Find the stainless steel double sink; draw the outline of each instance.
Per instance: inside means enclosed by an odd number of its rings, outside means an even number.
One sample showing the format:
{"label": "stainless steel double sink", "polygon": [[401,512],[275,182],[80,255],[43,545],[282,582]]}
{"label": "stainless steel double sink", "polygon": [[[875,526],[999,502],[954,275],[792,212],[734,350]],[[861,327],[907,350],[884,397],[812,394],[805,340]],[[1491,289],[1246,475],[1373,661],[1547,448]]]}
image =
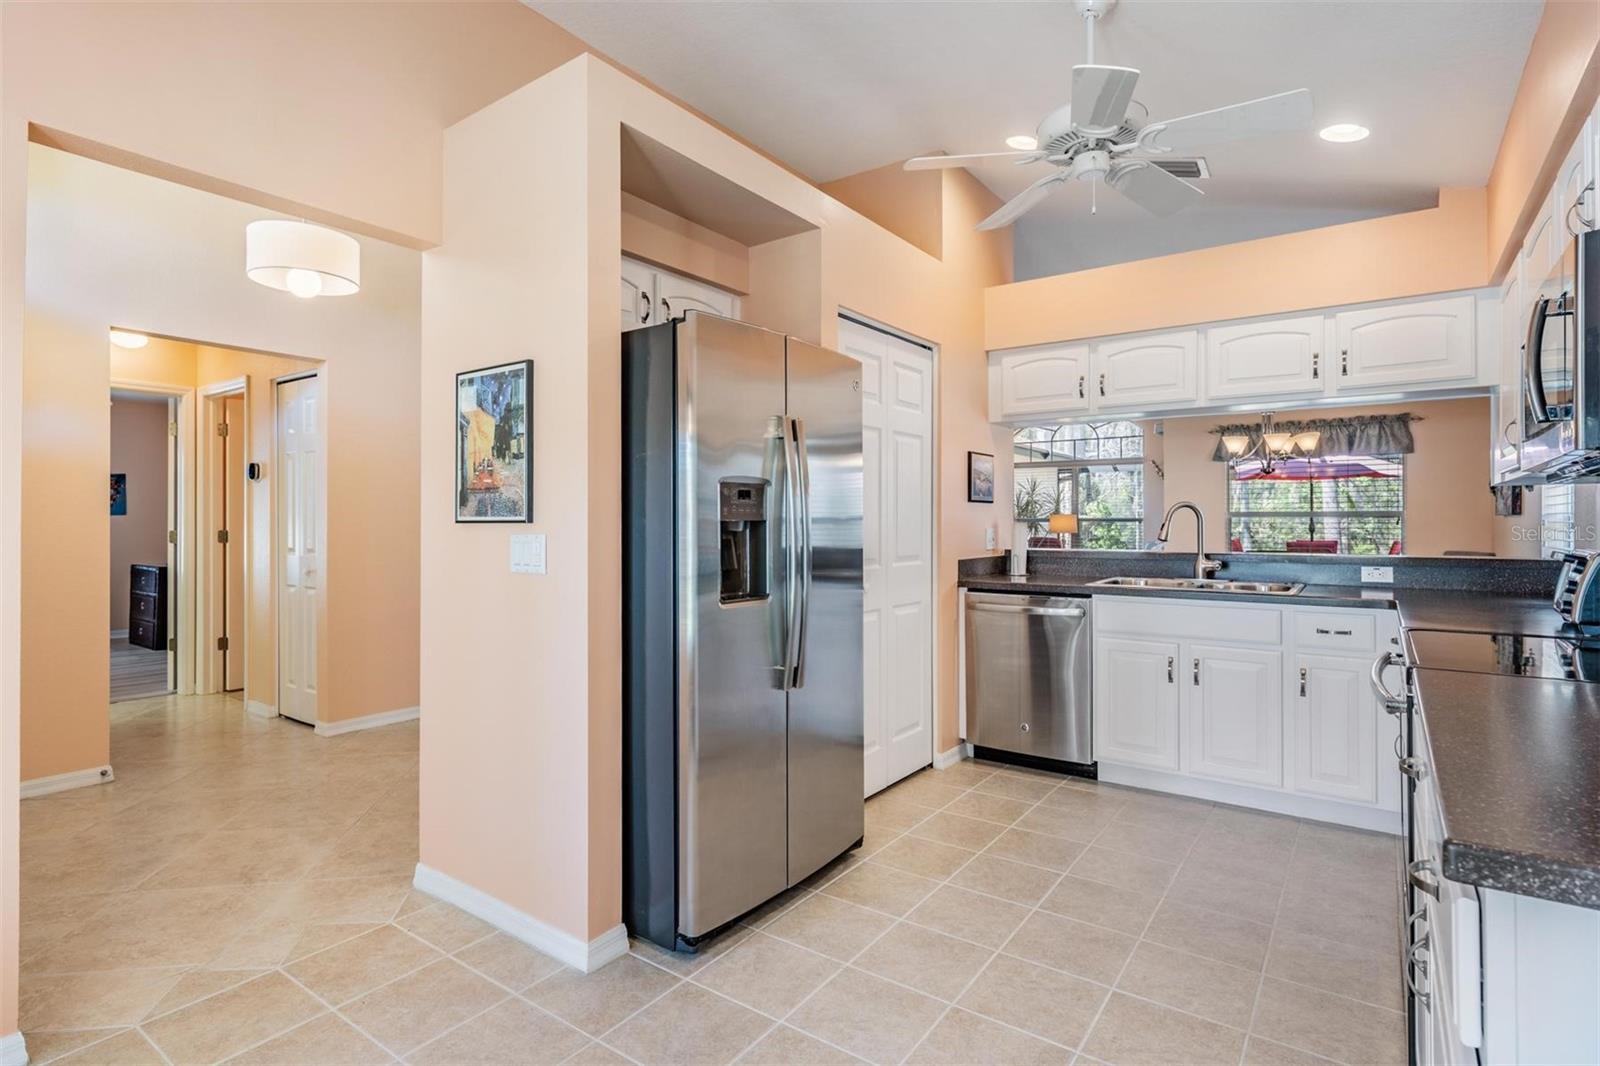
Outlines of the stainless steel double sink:
{"label": "stainless steel double sink", "polygon": [[1294,596],[1305,588],[1304,583],[1236,581],[1218,579],[1151,577],[1110,577],[1089,582],[1090,586],[1120,587],[1155,590],[1201,591],[1223,593],[1284,596]]}

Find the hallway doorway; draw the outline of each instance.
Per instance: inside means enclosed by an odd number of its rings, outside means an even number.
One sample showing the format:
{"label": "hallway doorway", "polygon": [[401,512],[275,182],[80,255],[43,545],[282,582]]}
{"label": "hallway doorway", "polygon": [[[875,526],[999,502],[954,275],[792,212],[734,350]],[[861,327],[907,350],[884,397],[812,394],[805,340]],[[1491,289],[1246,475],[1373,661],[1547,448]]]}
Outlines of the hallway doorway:
{"label": "hallway doorway", "polygon": [[113,387],[110,396],[109,504],[110,523],[110,689],[113,702],[175,692],[179,684],[177,566],[180,490],[180,444],[177,433],[182,395],[147,388]]}

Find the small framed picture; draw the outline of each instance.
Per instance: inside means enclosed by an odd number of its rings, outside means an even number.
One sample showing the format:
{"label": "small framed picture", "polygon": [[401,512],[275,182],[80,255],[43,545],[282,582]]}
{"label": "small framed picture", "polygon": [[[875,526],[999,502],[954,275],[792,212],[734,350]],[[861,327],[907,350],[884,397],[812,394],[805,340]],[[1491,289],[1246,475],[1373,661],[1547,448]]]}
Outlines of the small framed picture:
{"label": "small framed picture", "polygon": [[531,359],[456,374],[456,522],[532,522],[531,394],[533,365]]}
{"label": "small framed picture", "polygon": [[990,454],[968,451],[968,502],[987,503],[992,504],[994,500],[994,456]]}
{"label": "small framed picture", "polygon": [[127,490],[125,473],[110,473],[110,515],[115,516],[127,516]]}

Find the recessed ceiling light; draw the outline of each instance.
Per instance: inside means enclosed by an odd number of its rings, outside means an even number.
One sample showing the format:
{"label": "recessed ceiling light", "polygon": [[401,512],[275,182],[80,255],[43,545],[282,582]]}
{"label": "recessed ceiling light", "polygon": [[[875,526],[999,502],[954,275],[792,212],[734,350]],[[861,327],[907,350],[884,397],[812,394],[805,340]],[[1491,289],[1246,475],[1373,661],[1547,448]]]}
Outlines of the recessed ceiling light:
{"label": "recessed ceiling light", "polygon": [[1352,123],[1338,123],[1324,128],[1319,132],[1319,136],[1326,141],[1337,143],[1350,143],[1360,141],[1368,137],[1370,132],[1366,127]]}
{"label": "recessed ceiling light", "polygon": [[146,334],[113,328],[108,332],[111,342],[125,349],[139,349],[144,347],[149,343],[149,338]]}
{"label": "recessed ceiling light", "polygon": [[1037,149],[1037,139],[1030,135],[1014,135],[1006,138],[1005,142],[1010,148],[1020,151],[1033,151]]}

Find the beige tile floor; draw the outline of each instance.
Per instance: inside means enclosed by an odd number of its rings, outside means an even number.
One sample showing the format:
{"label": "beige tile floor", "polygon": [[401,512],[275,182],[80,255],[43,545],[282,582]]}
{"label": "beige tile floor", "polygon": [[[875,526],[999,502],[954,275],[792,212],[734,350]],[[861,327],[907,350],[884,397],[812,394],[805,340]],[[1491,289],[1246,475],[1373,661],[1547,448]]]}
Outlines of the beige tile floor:
{"label": "beige tile floor", "polygon": [[1387,838],[1046,775],[969,763],[919,774],[868,803],[866,845],[690,958],[644,945],[593,975],[578,974],[407,886],[416,857],[416,725],[325,739],[284,721],[257,722],[226,697],[162,697],[113,707],[114,784],[24,802],[22,1025],[36,1063],[496,1063],[597,1062],[1402,1063],[1405,1057],[1396,954],[1395,843]]}

